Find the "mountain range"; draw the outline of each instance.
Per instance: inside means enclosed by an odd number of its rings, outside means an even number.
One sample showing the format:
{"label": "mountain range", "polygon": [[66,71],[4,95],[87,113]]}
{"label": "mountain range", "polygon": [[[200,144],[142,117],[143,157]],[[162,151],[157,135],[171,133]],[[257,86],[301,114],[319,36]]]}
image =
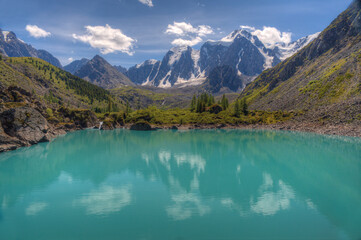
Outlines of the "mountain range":
{"label": "mountain range", "polygon": [[60,61],[51,54],[48,52],[44,50],[38,50],[34,48],[20,39],[18,39],[15,33],[10,31],[4,31],[0,29],[0,53],[6,56],[11,57],[34,57],[42,59],[57,67],[62,68]]}
{"label": "mountain range", "polygon": [[[128,69],[128,70],[120,66],[112,66],[125,75],[136,85],[151,86],[162,88],[180,87],[205,85],[215,83],[210,77],[215,76],[215,72],[221,73],[220,69],[226,70],[229,75],[232,70],[232,79],[223,78],[215,80],[222,83],[216,87],[212,86],[206,87],[215,91],[225,88],[233,92],[240,91],[250,82],[266,69],[271,68],[298,51],[308,44],[317,37],[319,33],[308,36],[288,44],[280,43],[271,46],[261,42],[257,36],[250,31],[245,29],[241,29],[233,32],[219,41],[208,41],[201,46],[200,51],[187,46],[175,47],[169,50],[161,61],[152,59],[136,65]],[[80,71],[90,60],[85,59],[75,61],[64,67],[64,69],[82,78],[86,76],[94,75],[92,82],[101,86],[100,82],[110,77],[101,75],[102,70],[98,71],[96,75],[93,71],[97,68],[87,68],[88,72],[84,69]],[[122,83],[128,85],[132,85],[127,81]],[[108,88],[113,86],[109,84]]]}
{"label": "mountain range", "polygon": [[[317,37],[318,33],[300,39],[289,44],[281,43],[270,46],[260,41],[258,37],[247,29],[242,28],[233,32],[219,41],[207,41],[197,50],[187,46],[175,47],[169,50],[161,61],[155,60],[149,60],[128,69],[121,66],[112,66],[104,59],[97,55],[92,60],[86,59],[76,60],[65,66],[64,70],[97,85],[107,89],[117,88],[123,86],[131,86],[142,85],[163,88],[194,86],[203,85],[207,89],[213,92],[228,91],[235,92],[240,91],[266,69],[275,66],[283,60],[297,52]],[[36,57],[44,60],[57,67],[62,68],[59,60],[45,50],[37,50],[16,37],[15,33],[0,30],[0,54],[11,57]]]}
{"label": "mountain range", "polygon": [[[205,82],[207,78],[214,68],[224,66],[228,66],[234,69],[240,77],[242,83],[238,84],[240,89],[244,88],[247,83],[251,81],[263,71],[276,65],[283,60],[297,52],[317,37],[318,33],[302,38],[289,44],[277,44],[271,47],[266,44],[261,42],[258,37],[248,30],[242,29],[233,32],[229,35],[219,41],[208,41],[201,46],[200,50],[196,50],[190,47],[177,47],[173,48],[167,52],[162,61],[152,60],[148,60],[129,69],[126,74],[134,83],[142,85],[149,85],[163,88],[199,85]],[[235,91],[238,89],[231,89]]]}

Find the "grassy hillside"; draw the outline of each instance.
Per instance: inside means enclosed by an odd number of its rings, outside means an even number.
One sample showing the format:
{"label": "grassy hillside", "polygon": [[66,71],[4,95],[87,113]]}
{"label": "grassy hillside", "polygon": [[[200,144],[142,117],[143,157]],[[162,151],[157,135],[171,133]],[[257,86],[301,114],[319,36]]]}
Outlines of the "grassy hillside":
{"label": "grassy hillside", "polygon": [[298,53],[273,68],[262,73],[255,81],[248,85],[242,94],[242,96],[247,98],[251,109],[270,110],[270,111],[283,110],[296,110],[305,112],[308,120],[331,121],[335,123],[346,122],[346,123],[355,122],[361,120],[361,21],[359,17],[361,13],[360,1],[355,1],[352,5],[335,20],[322,32],[318,38]]}
{"label": "grassy hillside", "polygon": [[57,106],[62,105],[73,108],[102,109],[106,109],[109,104],[109,99],[116,104],[109,92],[56,67],[42,60],[35,58],[24,57],[20,58],[4,58],[0,63],[0,82],[5,86],[19,86],[35,95],[49,105]]}

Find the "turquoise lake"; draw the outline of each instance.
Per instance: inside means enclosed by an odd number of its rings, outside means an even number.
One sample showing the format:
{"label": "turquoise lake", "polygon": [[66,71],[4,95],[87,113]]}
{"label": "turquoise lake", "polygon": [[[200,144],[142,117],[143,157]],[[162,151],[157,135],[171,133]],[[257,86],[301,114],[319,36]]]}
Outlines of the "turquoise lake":
{"label": "turquoise lake", "polygon": [[50,143],[44,143],[10,152],[0,154],[0,240],[49,240],[152,239],[156,240],[255,239],[361,239],[361,138],[323,136],[313,134],[271,131],[221,130],[207,130],[136,132],[127,130],[101,131],[95,130],[84,130],[61,136]]}

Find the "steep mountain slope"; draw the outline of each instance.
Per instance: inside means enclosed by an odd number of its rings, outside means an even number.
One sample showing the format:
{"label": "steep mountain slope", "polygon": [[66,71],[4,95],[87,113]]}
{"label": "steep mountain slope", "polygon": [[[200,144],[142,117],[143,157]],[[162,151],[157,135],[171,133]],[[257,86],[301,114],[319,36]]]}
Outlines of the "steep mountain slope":
{"label": "steep mountain slope", "polygon": [[251,108],[255,109],[274,110],[299,110],[305,112],[308,120],[314,120],[323,121],[328,120],[336,123],[343,122],[352,122],[361,120],[361,82],[360,78],[361,66],[361,2],[358,0],[352,3],[350,7],[336,18],[319,36],[319,37],[299,52],[275,67],[264,72],[253,82],[247,86],[241,96],[247,97]]}
{"label": "steep mountain slope", "polygon": [[107,89],[111,89],[123,86],[134,86],[134,83],[129,80],[125,75],[120,72],[114,67],[111,65],[104,59],[97,54],[93,59],[89,61],[84,65],[77,71],[76,70],[75,75],[85,80],[103,88]]}
{"label": "steep mountain slope", "polygon": [[0,53],[3,53],[3,55],[11,57],[34,57],[42,59],[55,66],[60,68],[62,67],[60,61],[48,52],[44,50],[37,50],[16,37],[15,33],[7,31],[2,31],[0,28]]}
{"label": "steep mountain slope", "polygon": [[72,74],[73,74],[79,70],[86,64],[91,60],[84,58],[80,59],[82,60],[76,60],[65,66],[64,67],[63,69],[68,72]]}
{"label": "steep mountain slope", "polygon": [[209,74],[205,83],[203,84],[206,91],[214,93],[236,92],[245,87],[244,83],[238,73],[237,70],[227,65],[223,65],[225,66],[218,66],[214,68],[213,69]]}
{"label": "steep mountain slope", "polygon": [[147,84],[155,78],[158,73],[161,62],[153,59],[152,60],[148,60],[142,63],[130,68],[129,69],[126,73],[127,76],[135,83],[139,85],[145,85]]}
{"label": "steep mountain slope", "polygon": [[278,45],[274,47],[267,46],[259,40],[257,36],[244,29],[233,31],[231,34],[219,41],[209,41],[204,44],[199,51],[188,47],[176,47],[171,49],[165,56],[161,62],[154,60],[149,60],[130,68],[126,74],[135,84],[148,85],[165,88],[174,87],[182,87],[192,85],[198,85],[203,83],[214,68],[224,66],[228,66],[236,70],[240,81],[239,86],[243,86],[247,83],[251,81],[265,69],[275,66],[283,59],[287,56],[291,55],[306,45],[310,41],[314,39],[318,34],[306,37],[287,45]]}
{"label": "steep mountain slope", "polygon": [[125,68],[119,65],[118,66],[114,65],[113,67],[115,68],[120,72],[124,74],[127,72],[127,68]]}

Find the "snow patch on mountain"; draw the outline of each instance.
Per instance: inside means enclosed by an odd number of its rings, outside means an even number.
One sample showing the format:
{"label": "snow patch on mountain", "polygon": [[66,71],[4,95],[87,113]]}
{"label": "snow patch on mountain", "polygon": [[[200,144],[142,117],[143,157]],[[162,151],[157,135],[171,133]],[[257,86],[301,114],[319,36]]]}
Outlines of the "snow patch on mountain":
{"label": "snow patch on mountain", "polygon": [[169,51],[173,53],[170,56],[168,64],[169,66],[173,66],[174,64],[175,63],[180,60],[181,57],[184,52],[188,50],[188,46],[181,46],[177,47],[174,47]]}
{"label": "snow patch on mountain", "polygon": [[280,58],[282,61],[290,57],[296,53],[301,49],[306,46],[319,36],[320,32],[313,34],[302,38],[287,45],[281,44],[277,44],[276,47],[278,47],[280,51]]}
{"label": "snow patch on mountain", "polygon": [[138,68],[144,67],[146,65],[153,65],[157,63],[158,62],[160,61],[153,59],[149,59],[151,60],[147,60],[142,63],[136,65],[135,67]]}
{"label": "snow patch on mountain", "polygon": [[8,31],[2,31],[2,33],[4,37],[5,42],[9,42],[10,40],[7,39],[7,37],[10,32]]}

